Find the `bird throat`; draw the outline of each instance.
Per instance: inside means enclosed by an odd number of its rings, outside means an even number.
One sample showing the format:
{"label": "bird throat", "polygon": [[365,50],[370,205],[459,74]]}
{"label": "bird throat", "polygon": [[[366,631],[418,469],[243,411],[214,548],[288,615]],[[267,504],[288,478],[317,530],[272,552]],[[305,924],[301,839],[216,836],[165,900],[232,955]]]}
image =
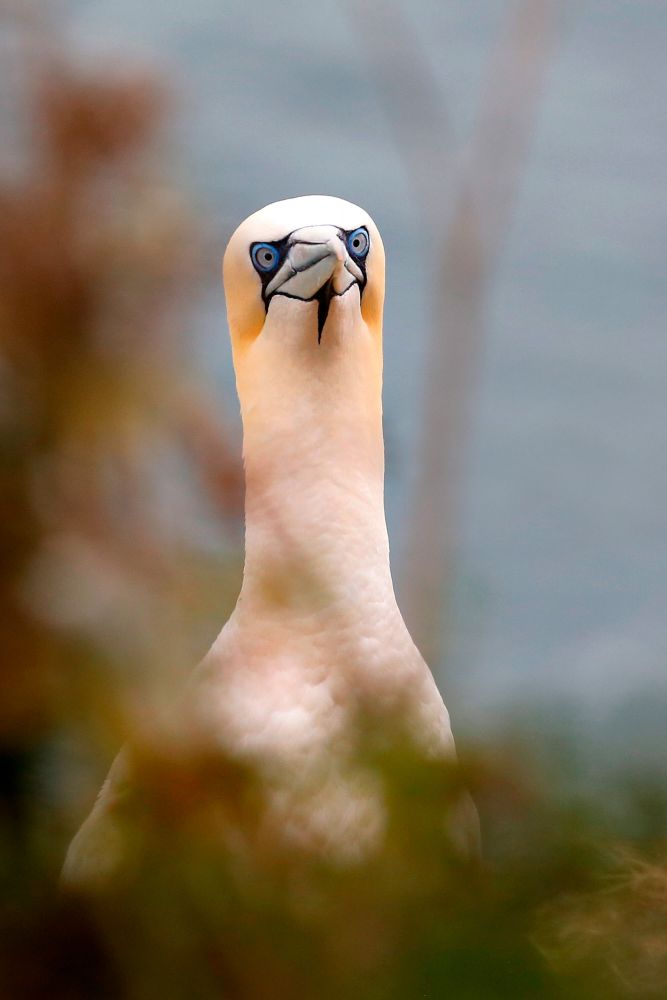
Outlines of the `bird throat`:
{"label": "bird throat", "polygon": [[345,588],[350,578],[362,577],[381,562],[376,575],[383,580],[383,594],[388,588],[388,556],[383,498],[383,458],[380,349],[376,339],[363,322],[356,295],[340,295],[326,286],[319,292],[320,335],[326,322],[327,334],[320,349],[314,349],[313,311],[300,308],[290,299],[276,296],[262,333],[245,355],[237,355],[237,378],[244,428],[244,458],[246,478],[246,597],[269,572],[279,580],[289,577],[295,562],[310,565],[323,593]]}

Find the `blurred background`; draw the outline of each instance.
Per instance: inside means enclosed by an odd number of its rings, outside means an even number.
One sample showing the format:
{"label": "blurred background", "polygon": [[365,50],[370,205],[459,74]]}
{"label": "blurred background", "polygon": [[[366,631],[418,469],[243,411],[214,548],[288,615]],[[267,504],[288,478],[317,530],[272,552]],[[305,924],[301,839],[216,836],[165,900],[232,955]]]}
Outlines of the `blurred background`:
{"label": "blurred background", "polygon": [[[667,204],[663,194],[667,149],[661,118],[667,73],[661,54],[667,38],[667,15],[661,2],[548,4],[464,3],[273,5],[195,1],[191,3],[61,2],[59,23],[81,58],[147,62],[166,77],[179,100],[165,142],[171,165],[208,227],[210,277],[189,327],[192,351],[238,436],[237,408],[217,268],[226,239],[241,219],[265,203],[305,193],[333,193],[366,207],[382,229],[388,252],[385,358],[388,518],[399,590],[413,583],[414,526],[422,514],[418,465],[423,456],[425,373],[440,349],[432,339],[475,339],[467,354],[451,354],[456,373],[438,379],[443,390],[465,381],[466,400],[438,414],[442,421],[455,417],[463,458],[447,458],[447,476],[458,478],[430,529],[455,536],[447,557],[453,592],[447,662],[433,663],[462,723],[528,701],[570,701],[569,710],[608,720],[625,745],[622,703],[653,714],[658,697],[660,729],[667,710],[667,341],[664,335]],[[493,245],[474,294],[483,300],[474,330],[457,331],[450,304],[435,301],[445,241],[468,192],[471,159],[484,191],[481,225],[501,230],[479,237]],[[504,61],[531,48],[535,65],[508,68]],[[515,133],[511,150],[496,149],[509,123]],[[442,443],[442,425],[425,430]]]}
{"label": "blurred background", "polygon": [[[620,836],[663,843],[667,762],[667,408],[665,131],[667,9],[660,0],[523,0],[293,3],[133,0],[0,3],[0,327],[2,334],[3,675],[0,684],[4,847],[30,874],[14,885],[14,900],[25,899],[27,883],[46,895],[43,913],[61,913],[46,888],[118,745],[141,729],[160,730],[160,706],[207,649],[236,600],[242,561],[240,425],[218,267],[227,240],[242,218],[271,201],[309,193],[335,194],[367,208],[383,234],[388,262],[385,331],[386,498],[395,580],[408,623],[433,668],[461,743],[477,759],[545,759],[531,808],[543,809],[546,785],[555,829],[572,829],[571,794],[595,799],[593,825],[614,841]],[[638,962],[614,994],[604,977],[560,989],[534,978],[495,993],[479,984],[458,996],[598,996],[663,996],[666,954],[652,923],[650,959],[636,940],[620,949]],[[482,765],[491,830],[498,830],[498,789]],[[532,832],[520,800],[513,864]],[[563,864],[558,851],[535,861],[530,878]],[[24,914],[33,943],[53,928]],[[650,891],[664,911],[665,887],[657,867]],[[37,980],[7,995],[43,995]],[[229,996],[263,996],[250,984]],[[289,983],[266,996],[299,995]],[[133,996],[156,995],[135,980]],[[527,873],[513,871],[520,898]]]}

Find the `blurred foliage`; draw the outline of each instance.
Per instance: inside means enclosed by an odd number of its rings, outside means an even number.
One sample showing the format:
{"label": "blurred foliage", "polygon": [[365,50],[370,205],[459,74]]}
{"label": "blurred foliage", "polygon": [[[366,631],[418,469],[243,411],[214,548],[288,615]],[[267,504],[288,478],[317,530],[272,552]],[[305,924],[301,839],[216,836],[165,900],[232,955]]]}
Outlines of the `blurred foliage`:
{"label": "blurred foliage", "polygon": [[[187,362],[188,289],[198,288],[201,245],[187,205],[158,170],[157,139],[166,98],[154,81],[137,75],[84,77],[51,55],[34,81],[30,170],[0,190],[0,435],[0,563],[2,667],[0,678],[0,856],[3,904],[0,914],[0,996],[11,998],[295,998],[549,998],[626,1000],[667,996],[667,862],[664,789],[646,783],[606,784],[587,792],[563,779],[562,753],[536,755],[530,741],[501,739],[450,771],[422,758],[382,720],[360,722],[358,756],[381,786],[387,827],[381,848],[369,858],[342,861],[268,835],[261,819],[267,789],[252,767],[203,746],[165,740],[162,722],[184,677],[227,614],[236,578],[233,560],[203,543],[196,528],[203,511],[234,544],[241,480],[224,427]],[[58,877],[67,842],[84,816],[113,753],[127,739],[133,747],[133,783],[118,805],[128,861],[112,883],[87,893],[59,890]],[[483,819],[484,862],[464,861],[452,848],[443,818],[463,783],[472,789]]]}

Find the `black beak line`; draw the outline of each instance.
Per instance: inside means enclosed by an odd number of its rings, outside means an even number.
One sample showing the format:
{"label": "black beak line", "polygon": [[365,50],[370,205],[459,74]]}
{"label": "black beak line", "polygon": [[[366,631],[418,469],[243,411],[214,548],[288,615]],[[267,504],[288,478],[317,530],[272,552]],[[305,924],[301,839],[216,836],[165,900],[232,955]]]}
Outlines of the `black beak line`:
{"label": "black beak line", "polygon": [[315,297],[318,303],[318,344],[321,343],[322,334],[328,314],[330,305],[334,292],[332,279],[329,279],[317,293]]}

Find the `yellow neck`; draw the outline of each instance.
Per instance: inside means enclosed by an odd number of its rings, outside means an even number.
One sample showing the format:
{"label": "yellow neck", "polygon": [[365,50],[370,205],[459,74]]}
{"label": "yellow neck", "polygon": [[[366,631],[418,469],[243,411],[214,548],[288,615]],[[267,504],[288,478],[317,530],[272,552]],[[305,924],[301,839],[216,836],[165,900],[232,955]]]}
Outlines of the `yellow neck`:
{"label": "yellow neck", "polygon": [[316,303],[304,307],[280,296],[273,301],[259,338],[236,351],[237,382],[243,419],[246,478],[246,557],[242,598],[256,601],[265,590],[272,594],[272,576],[279,584],[298,570],[305,582],[342,598],[348,588],[352,599],[357,584],[368,587],[369,571],[373,591],[392,592],[383,498],[384,458],[381,397],[382,363],[380,340],[361,319],[356,291],[333,300],[322,340],[318,346],[313,320]]}

